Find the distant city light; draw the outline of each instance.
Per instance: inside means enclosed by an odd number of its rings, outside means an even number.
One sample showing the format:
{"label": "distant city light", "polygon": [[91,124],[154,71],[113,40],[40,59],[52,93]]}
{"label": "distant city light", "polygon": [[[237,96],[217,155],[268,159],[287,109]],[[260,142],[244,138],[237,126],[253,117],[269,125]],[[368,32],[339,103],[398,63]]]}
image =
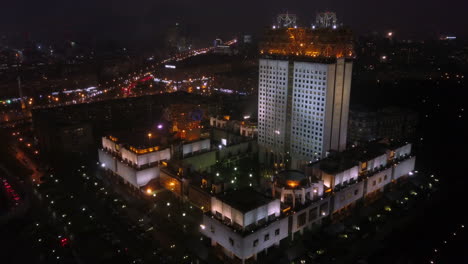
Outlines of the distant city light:
{"label": "distant city light", "polygon": [[393,32],[388,32],[387,35],[388,37],[392,37],[393,36]]}
{"label": "distant city light", "polygon": [[165,68],[175,69],[177,67],[174,65],[165,65]]}

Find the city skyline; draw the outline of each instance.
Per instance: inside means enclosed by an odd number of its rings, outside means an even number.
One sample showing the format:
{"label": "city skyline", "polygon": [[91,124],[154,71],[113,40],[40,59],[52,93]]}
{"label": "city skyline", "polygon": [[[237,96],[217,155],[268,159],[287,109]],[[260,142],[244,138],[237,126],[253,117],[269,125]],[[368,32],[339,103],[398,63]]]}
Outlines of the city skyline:
{"label": "city skyline", "polygon": [[[421,14],[418,3],[394,2],[296,2],[286,9],[283,2],[228,2],[175,0],[169,3],[116,1],[24,2],[5,5],[12,15],[0,17],[0,33],[5,27],[13,34],[0,34],[0,176],[0,254],[6,262],[48,264],[57,263],[178,263],[243,264],[264,263],[285,264],[384,263],[467,263],[468,219],[463,207],[468,179],[464,178],[468,128],[466,90],[468,83],[468,40],[459,34],[442,35],[434,29],[460,28],[462,24],[452,25],[464,11],[450,2],[427,1]],[[431,36],[429,42],[404,39],[409,31]],[[363,34],[372,28],[377,34]]]}
{"label": "city skyline", "polygon": [[109,2],[87,0],[73,3],[65,2],[57,2],[53,7],[39,2],[26,0],[21,2],[15,1],[8,1],[0,12],[0,34],[11,34],[26,38],[26,36],[42,41],[57,38],[67,39],[74,38],[82,41],[91,39],[104,40],[117,40],[126,44],[154,43],[169,26],[177,22],[189,28],[192,35],[203,43],[210,41],[217,36],[228,38],[237,33],[242,32],[257,34],[266,26],[273,24],[275,14],[288,12],[298,15],[298,24],[306,26],[312,23],[317,12],[328,10],[336,12],[339,18],[339,22],[351,27],[358,34],[373,32],[394,31],[397,38],[419,39],[434,38],[445,34],[467,37],[468,31],[459,20],[468,4],[451,0],[443,2],[433,0],[424,2],[424,7],[419,3],[398,0],[384,3],[367,0],[356,3],[345,1],[336,1],[321,3],[296,2],[285,6],[283,2],[277,1],[267,3],[237,2],[226,8],[215,8],[217,2],[209,0],[201,3],[190,1],[173,1],[165,3],[143,0],[131,2],[121,0]]}

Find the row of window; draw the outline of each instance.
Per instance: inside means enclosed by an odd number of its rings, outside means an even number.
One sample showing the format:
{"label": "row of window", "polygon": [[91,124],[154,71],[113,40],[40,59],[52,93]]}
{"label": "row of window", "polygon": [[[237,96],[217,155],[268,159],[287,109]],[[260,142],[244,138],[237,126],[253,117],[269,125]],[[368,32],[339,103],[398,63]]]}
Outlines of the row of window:
{"label": "row of window", "polygon": [[323,77],[312,75],[307,75],[295,74],[294,77],[296,77],[295,80],[307,80],[306,84],[307,83],[309,83],[308,79],[309,80],[326,80],[326,77],[325,76]]}
{"label": "row of window", "polygon": [[[263,239],[264,241],[265,242],[269,240],[270,238],[270,234],[265,234]],[[253,241],[253,247],[256,247],[258,244],[259,240],[257,239]],[[276,229],[274,233],[275,233],[275,236],[279,236],[280,234],[280,229]],[[231,245],[234,245],[232,242]]]}
{"label": "row of window", "polygon": [[294,72],[299,73],[303,73],[314,74],[315,72],[315,75],[324,75],[325,77],[326,73],[324,70],[322,73],[322,71],[305,69],[295,68]]}
{"label": "row of window", "polygon": [[[373,179],[372,186],[375,186],[377,183],[375,179],[374,181]],[[378,183],[380,184],[382,182],[382,178],[380,177],[379,176]],[[387,175],[384,175],[383,180],[386,181],[387,179]]]}
{"label": "row of window", "polygon": [[[315,207],[309,210],[309,222],[311,222],[317,219],[318,219],[321,215],[322,217],[326,215],[328,210],[328,203],[327,203],[320,205],[320,211],[319,209],[318,207]],[[300,228],[305,225],[306,221],[307,211],[306,211],[298,215],[297,220],[296,227],[297,229]],[[320,216],[319,213],[319,211],[320,212]]]}
{"label": "row of window", "polygon": [[260,65],[260,69],[277,69],[279,71],[286,71],[286,68],[280,68],[276,66],[272,66]]}

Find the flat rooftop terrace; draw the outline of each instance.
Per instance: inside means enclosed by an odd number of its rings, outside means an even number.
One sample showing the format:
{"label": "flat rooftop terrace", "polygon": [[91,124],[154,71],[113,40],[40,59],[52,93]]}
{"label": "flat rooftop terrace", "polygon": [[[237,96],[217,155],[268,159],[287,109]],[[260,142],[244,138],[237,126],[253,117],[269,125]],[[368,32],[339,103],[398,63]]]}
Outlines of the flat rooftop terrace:
{"label": "flat rooftop terrace", "polygon": [[246,189],[241,189],[228,192],[217,197],[218,199],[236,209],[244,213],[248,212],[271,202],[276,199],[268,197],[263,194],[258,192],[251,188],[244,188]]}

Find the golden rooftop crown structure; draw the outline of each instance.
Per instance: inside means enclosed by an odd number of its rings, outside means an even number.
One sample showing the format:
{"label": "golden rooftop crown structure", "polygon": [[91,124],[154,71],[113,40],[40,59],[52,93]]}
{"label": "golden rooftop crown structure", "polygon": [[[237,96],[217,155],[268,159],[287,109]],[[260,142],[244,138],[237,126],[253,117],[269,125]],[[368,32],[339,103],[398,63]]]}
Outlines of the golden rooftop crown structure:
{"label": "golden rooftop crown structure", "polygon": [[260,44],[260,53],[267,55],[302,56],[311,57],[341,58],[342,57],[350,58],[354,57],[353,42],[353,34],[351,30],[347,28],[338,25],[335,13],[329,12],[319,13],[316,20],[317,24],[310,27],[302,27],[296,26],[296,23],[290,23],[291,27],[284,27],[274,26],[266,31],[263,39]]}

